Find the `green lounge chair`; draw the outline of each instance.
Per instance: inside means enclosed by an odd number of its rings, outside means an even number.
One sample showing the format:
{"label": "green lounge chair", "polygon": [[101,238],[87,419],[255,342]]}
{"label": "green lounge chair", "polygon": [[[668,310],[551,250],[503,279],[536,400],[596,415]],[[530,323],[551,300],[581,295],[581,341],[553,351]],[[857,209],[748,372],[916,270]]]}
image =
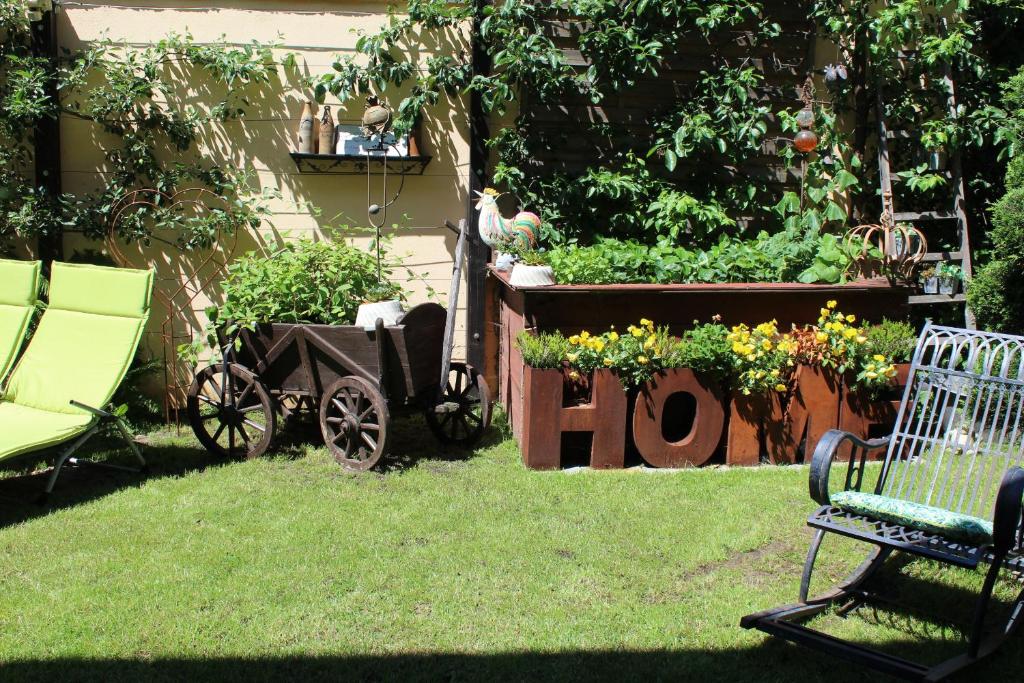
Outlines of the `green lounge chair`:
{"label": "green lounge chair", "polygon": [[0,387],[13,364],[21,348],[36,305],[39,282],[40,262],[20,261],[0,259]]}
{"label": "green lounge chair", "polygon": [[[153,272],[54,262],[52,267],[48,306],[26,350],[12,372],[0,402],[0,462],[67,444],[57,455],[44,495],[52,491],[63,466],[68,462],[77,463],[71,456],[105,423],[113,423],[144,469],[145,461],[120,420],[104,409],[121,382],[133,359],[148,317],[153,279]],[[137,471],[141,469],[103,465],[108,467]]]}

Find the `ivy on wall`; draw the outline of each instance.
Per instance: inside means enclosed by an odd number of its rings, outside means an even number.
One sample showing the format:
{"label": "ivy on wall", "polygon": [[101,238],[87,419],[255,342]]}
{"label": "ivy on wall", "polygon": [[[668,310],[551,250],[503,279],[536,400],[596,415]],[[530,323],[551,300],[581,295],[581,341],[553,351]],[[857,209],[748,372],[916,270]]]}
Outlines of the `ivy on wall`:
{"label": "ivy on wall", "polygon": [[[197,44],[190,35],[173,34],[154,44],[139,48],[101,41],[80,52],[62,54],[56,69],[47,60],[32,55],[24,2],[0,4],[0,250],[14,238],[29,239],[73,228],[95,239],[103,236],[112,206],[132,189],[149,188],[171,193],[184,187],[206,187],[227,201],[200,216],[172,216],[169,207],[150,207],[132,212],[119,223],[122,238],[147,241],[156,226],[172,223],[180,229],[179,248],[208,247],[218,232],[258,226],[263,209],[258,195],[250,191],[245,173],[204,158],[196,145],[212,124],[243,116],[251,90],[271,82],[278,70],[269,45]],[[52,196],[35,186],[33,172],[33,131],[39,120],[64,116],[95,123],[112,141],[102,143],[107,166],[100,187],[93,191]],[[63,145],[78,145],[82,142],[65,138]],[[50,97],[51,86],[56,87],[57,99]]]}

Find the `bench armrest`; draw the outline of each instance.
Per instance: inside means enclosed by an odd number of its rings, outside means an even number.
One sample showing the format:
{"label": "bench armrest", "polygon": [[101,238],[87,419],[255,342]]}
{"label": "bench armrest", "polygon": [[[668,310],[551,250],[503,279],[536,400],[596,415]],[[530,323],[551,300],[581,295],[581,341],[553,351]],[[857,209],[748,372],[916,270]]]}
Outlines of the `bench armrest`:
{"label": "bench armrest", "polygon": [[993,522],[993,544],[996,552],[1006,552],[1020,545],[1022,539],[1018,536],[1022,518],[1022,497],[1024,497],[1024,468],[1017,466],[1010,468],[1003,476],[996,498]]}
{"label": "bench armrest", "polygon": [[867,453],[888,446],[890,437],[865,440],[845,431],[833,429],[826,432],[815,447],[810,468],[809,489],[811,498],[824,506],[830,503],[828,488],[829,478],[832,463],[838,452],[840,446],[845,442],[850,442],[854,448],[861,448],[861,455],[858,459],[855,449],[851,456],[844,490],[860,490]]}

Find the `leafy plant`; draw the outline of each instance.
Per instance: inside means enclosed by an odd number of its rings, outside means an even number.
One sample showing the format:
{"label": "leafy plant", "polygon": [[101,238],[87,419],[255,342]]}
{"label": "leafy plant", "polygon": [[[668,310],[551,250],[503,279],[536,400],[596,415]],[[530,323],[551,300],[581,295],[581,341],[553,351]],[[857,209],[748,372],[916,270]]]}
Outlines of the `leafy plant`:
{"label": "leafy plant", "polygon": [[950,262],[940,262],[936,268],[936,274],[939,278],[961,280],[963,276],[963,271],[961,266]]}
{"label": "leafy plant", "polygon": [[402,295],[401,287],[388,279],[391,273],[387,262],[383,263],[382,282],[377,280],[377,263],[373,256],[355,247],[340,243],[300,240],[289,244],[266,256],[250,253],[230,265],[223,285],[224,303],[210,318],[246,326],[268,322],[291,323],[353,324],[360,303],[397,298]]}

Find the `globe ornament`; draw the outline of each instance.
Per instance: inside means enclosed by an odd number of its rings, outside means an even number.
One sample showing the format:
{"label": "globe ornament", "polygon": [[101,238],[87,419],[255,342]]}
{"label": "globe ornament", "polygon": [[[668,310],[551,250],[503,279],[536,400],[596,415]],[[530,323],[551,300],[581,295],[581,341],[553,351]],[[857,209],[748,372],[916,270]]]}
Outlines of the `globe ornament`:
{"label": "globe ornament", "polygon": [[904,282],[910,281],[918,264],[922,261],[928,249],[926,238],[918,228],[905,224],[894,225],[889,212],[883,212],[879,224],[868,224],[855,227],[846,234],[846,242],[857,252],[848,268],[848,272],[859,278],[874,278],[881,277]]}
{"label": "globe ornament", "polygon": [[387,102],[374,95],[367,97],[366,104],[361,120],[362,132],[368,139],[377,136],[383,138],[384,134],[390,129],[393,119],[392,109]]}

